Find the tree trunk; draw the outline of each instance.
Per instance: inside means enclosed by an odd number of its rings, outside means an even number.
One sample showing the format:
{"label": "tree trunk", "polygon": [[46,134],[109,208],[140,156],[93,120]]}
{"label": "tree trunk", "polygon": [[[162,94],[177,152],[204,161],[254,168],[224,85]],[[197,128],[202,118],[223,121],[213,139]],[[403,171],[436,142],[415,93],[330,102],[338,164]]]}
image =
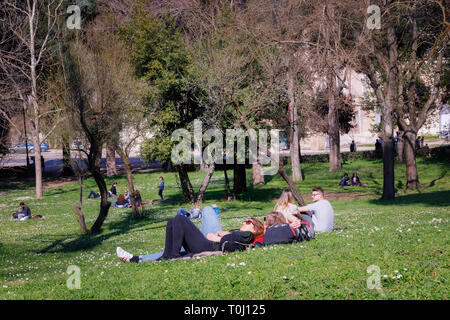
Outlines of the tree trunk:
{"label": "tree trunk", "polygon": [[116,175],[117,175],[116,160],[116,151],[115,147],[113,143],[107,143],[106,146],[106,162],[107,176],[110,177]]}
{"label": "tree trunk", "polygon": [[86,226],[85,219],[84,215],[81,210],[81,206],[79,205],[74,205],[75,211],[77,215],[77,221],[79,222],[80,226],[81,229],[83,233],[89,233],[89,231]]}
{"label": "tree trunk", "polygon": [[120,147],[116,145],[115,148],[121,159],[124,164],[124,169],[126,174],[128,187],[128,193],[130,196],[130,200],[132,211],[132,216],[134,219],[138,219],[142,218],[142,216],[139,212],[139,208],[136,204],[135,198],[130,195],[133,195],[135,191],[134,186],[131,163],[127,154]]}
{"label": "tree trunk", "polygon": [[224,169],[225,185],[227,201],[232,201],[232,194],[231,190],[228,176],[226,167],[226,163],[224,163]]}
{"label": "tree trunk", "polygon": [[91,228],[90,232],[94,234],[100,233],[102,226],[107,216],[111,204],[108,200],[108,192],[106,184],[100,170],[101,158],[101,148],[99,142],[97,141],[91,135],[90,144],[91,144],[89,156],[88,158],[89,162],[89,170],[94,178],[97,185],[101,196],[100,207],[100,211],[98,216],[96,220]]}
{"label": "tree trunk", "polygon": [[404,135],[405,138],[404,153],[406,164],[406,178],[407,182],[406,185],[406,189],[411,189],[415,190],[421,188],[419,180],[416,162],[416,155],[415,144],[417,133],[413,131],[407,131]]}
{"label": "tree trunk", "polygon": [[338,117],[335,99],[334,90],[335,85],[334,82],[334,76],[331,71],[329,76],[328,91],[328,123],[329,147],[329,171],[332,172],[341,169],[340,144],[340,138]]}
{"label": "tree trunk", "polygon": [[233,189],[234,197],[236,198],[242,193],[247,191],[246,180],[246,171],[245,164],[237,164],[235,160],[234,166],[233,164],[234,169],[233,182]]}
{"label": "tree trunk", "polygon": [[294,93],[294,79],[292,74],[288,72],[288,87],[289,105],[290,123],[291,127],[290,142],[290,154],[291,160],[293,181],[299,181],[303,180],[302,177],[300,165],[299,146],[299,141],[298,120],[296,103]]}
{"label": "tree trunk", "polygon": [[[258,152],[256,150],[256,154],[253,155],[253,159],[251,159],[252,163],[252,169],[253,185],[263,184],[265,183],[264,178],[263,171],[263,167],[258,156]],[[249,134],[249,145],[252,146],[257,146],[258,144],[257,137],[255,131],[251,129],[252,128],[246,126],[247,122],[243,125],[247,127],[246,128]],[[254,149],[257,150],[257,147]]]}
{"label": "tree trunk", "polygon": [[205,192],[209,184],[211,178],[214,172],[215,168],[215,164],[213,162],[212,165],[211,163],[207,169],[207,172],[203,180],[196,198],[195,204],[197,205],[201,205],[203,201],[204,195]]}
{"label": "tree trunk", "polygon": [[394,199],[395,195],[394,181],[394,155],[393,148],[392,125],[392,119],[390,116],[389,119],[384,121],[384,134],[382,138],[383,165],[383,192],[382,199],[385,200],[390,199]]}
{"label": "tree trunk", "polygon": [[70,143],[69,139],[67,135],[63,134],[62,143],[62,155],[63,159],[62,166],[62,176],[66,177],[69,176],[73,176],[74,174],[71,161]]}
{"label": "tree trunk", "polygon": [[400,163],[403,163],[404,161],[404,132],[398,132],[397,139],[397,158]]}
{"label": "tree trunk", "polygon": [[180,164],[176,166],[179,175],[180,181],[181,186],[183,194],[183,201],[186,202],[190,203],[194,203],[195,199],[195,194],[188,175],[186,168],[184,164]]}
{"label": "tree trunk", "polygon": [[42,198],[43,194],[42,185],[42,166],[41,155],[39,137],[39,131],[35,128],[33,136],[34,152],[35,175],[36,197],[37,199]]}
{"label": "tree trunk", "polygon": [[[297,187],[295,183],[287,174],[284,169],[282,165],[282,162],[277,162],[279,163],[278,172],[288,184],[292,192],[294,197],[302,206],[306,205],[303,199],[298,191]],[[269,149],[267,152],[267,156],[271,158],[272,158],[272,155]]]}

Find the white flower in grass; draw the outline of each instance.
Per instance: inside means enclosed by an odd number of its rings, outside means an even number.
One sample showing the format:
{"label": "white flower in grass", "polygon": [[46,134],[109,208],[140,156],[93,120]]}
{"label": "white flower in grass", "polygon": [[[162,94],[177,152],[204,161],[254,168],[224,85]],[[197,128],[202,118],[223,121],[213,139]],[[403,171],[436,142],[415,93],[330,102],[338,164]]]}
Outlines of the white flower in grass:
{"label": "white flower in grass", "polygon": [[396,279],[397,278],[398,279],[402,278],[402,275],[401,274],[397,275]]}
{"label": "white flower in grass", "polygon": [[244,266],[247,265],[243,262],[239,263],[240,266]]}
{"label": "white flower in grass", "polygon": [[399,271],[398,270],[394,270],[394,273],[398,273]]}
{"label": "white flower in grass", "polygon": [[249,275],[253,273],[251,272],[250,270],[248,273]]}

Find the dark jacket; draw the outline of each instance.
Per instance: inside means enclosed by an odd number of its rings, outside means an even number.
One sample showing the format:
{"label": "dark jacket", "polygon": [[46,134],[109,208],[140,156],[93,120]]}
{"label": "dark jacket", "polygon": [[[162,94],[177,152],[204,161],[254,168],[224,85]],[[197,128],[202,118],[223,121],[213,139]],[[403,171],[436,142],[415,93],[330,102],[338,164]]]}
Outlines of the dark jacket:
{"label": "dark jacket", "polygon": [[31,211],[29,207],[25,205],[23,208],[21,213],[25,215],[26,216],[32,217],[31,216]]}
{"label": "dark jacket", "polygon": [[238,251],[242,251],[246,249],[246,245],[253,243],[254,238],[253,234],[248,231],[241,231],[237,230],[230,230],[231,233],[223,236],[221,239],[220,243],[214,243],[214,247],[215,251],[221,251],[223,246],[223,251],[229,252]]}

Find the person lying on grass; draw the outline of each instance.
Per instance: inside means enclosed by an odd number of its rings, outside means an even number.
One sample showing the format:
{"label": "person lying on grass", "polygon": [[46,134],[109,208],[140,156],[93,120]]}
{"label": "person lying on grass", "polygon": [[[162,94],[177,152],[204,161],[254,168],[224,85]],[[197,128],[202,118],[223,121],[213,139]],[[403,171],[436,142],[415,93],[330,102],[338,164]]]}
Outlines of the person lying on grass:
{"label": "person lying on grass", "polygon": [[[253,243],[255,238],[260,237],[264,232],[264,226],[261,221],[255,218],[251,218],[243,222],[240,228],[226,232],[219,230],[215,233],[207,233],[206,236],[186,217],[182,215],[178,215],[168,220],[166,228],[166,233],[165,248],[161,257],[155,260],[166,260],[178,258],[182,257],[181,249],[184,248],[186,254],[195,254],[207,251],[224,251],[231,252],[241,250],[245,250],[247,244]],[[133,255],[118,247],[116,251],[119,258],[125,262],[140,262],[145,261],[141,257]],[[213,214],[217,216],[212,208],[211,209]]]}
{"label": "person lying on grass", "polygon": [[296,230],[289,224],[284,215],[279,212],[273,211],[268,213],[264,219],[265,229],[265,233],[261,244],[264,245],[278,244],[291,243],[296,239],[297,235]]}

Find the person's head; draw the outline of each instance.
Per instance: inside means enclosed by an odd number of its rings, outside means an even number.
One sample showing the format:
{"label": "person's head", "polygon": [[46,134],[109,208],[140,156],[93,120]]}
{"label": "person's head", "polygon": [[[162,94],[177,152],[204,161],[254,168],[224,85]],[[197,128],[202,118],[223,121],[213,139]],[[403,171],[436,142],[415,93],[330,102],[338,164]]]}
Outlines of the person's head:
{"label": "person's head", "polygon": [[159,177],[160,181],[164,180],[165,179],[161,176]]}
{"label": "person's head", "polygon": [[346,173],[344,173],[344,177],[348,177],[348,174]]}
{"label": "person's head", "polygon": [[356,177],[357,176],[357,172],[353,172],[353,177]]}
{"label": "person's head", "polygon": [[324,192],[321,187],[317,187],[312,189],[312,199],[314,202],[325,199],[324,198]]}
{"label": "person's head", "polygon": [[122,194],[120,194],[118,198],[119,201],[124,201],[124,195]]}
{"label": "person's head", "polygon": [[265,225],[267,228],[274,225],[286,223],[288,222],[282,213],[276,211],[272,211],[268,213],[264,219],[265,223]]}
{"label": "person's head", "polygon": [[111,185],[115,187],[119,184],[116,182],[115,182]]}
{"label": "person's head", "polygon": [[125,190],[124,193],[126,195],[128,195],[128,190]]}
{"label": "person's head", "polygon": [[248,231],[252,233],[255,239],[264,235],[264,224],[256,218],[253,217],[243,222],[240,228],[240,231]]}
{"label": "person's head", "polygon": [[25,203],[24,202],[20,202],[20,204],[19,204],[22,208],[25,207]]}
{"label": "person's head", "polygon": [[283,210],[284,209],[288,206],[289,203],[294,203],[294,198],[291,190],[289,189],[284,189],[281,195],[274,208],[274,211],[277,211],[277,209]]}

